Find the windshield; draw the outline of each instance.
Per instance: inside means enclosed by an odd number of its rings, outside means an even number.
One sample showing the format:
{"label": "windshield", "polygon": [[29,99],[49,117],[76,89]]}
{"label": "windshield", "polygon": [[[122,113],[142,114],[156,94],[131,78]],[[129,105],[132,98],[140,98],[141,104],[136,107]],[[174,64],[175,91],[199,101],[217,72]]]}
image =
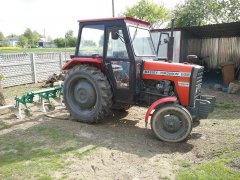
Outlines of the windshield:
{"label": "windshield", "polygon": [[153,44],[149,31],[147,29],[143,29],[138,27],[129,26],[129,29],[132,43],[134,50],[136,56],[156,56],[156,55]]}

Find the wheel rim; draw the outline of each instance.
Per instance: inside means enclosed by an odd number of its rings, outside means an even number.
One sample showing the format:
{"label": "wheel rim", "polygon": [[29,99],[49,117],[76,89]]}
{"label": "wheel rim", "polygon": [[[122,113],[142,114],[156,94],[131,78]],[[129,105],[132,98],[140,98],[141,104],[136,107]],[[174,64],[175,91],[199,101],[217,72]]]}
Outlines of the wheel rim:
{"label": "wheel rim", "polygon": [[68,92],[70,103],[70,105],[75,108],[78,108],[79,111],[84,114],[84,113],[88,113],[93,109],[96,104],[97,98],[97,93],[93,84],[91,80],[83,76],[80,76],[72,81],[70,84],[68,91],[69,93]]}
{"label": "wheel rim", "polygon": [[163,112],[160,114],[155,122],[155,124],[156,130],[159,135],[165,139],[172,140],[174,140],[179,139],[185,135],[189,128],[188,125],[187,121],[184,118],[184,116],[176,111],[172,110],[168,110],[168,111]]}
{"label": "wheel rim", "polygon": [[165,131],[172,133],[174,133],[180,130],[182,125],[182,122],[180,118],[174,115],[167,115],[163,117],[161,118],[163,118],[162,122],[162,126]]}
{"label": "wheel rim", "polygon": [[78,82],[74,88],[74,93],[73,93],[77,104],[78,104],[81,109],[87,109],[91,108],[95,105],[96,99],[96,93],[93,86],[87,80],[83,79],[79,81]]}

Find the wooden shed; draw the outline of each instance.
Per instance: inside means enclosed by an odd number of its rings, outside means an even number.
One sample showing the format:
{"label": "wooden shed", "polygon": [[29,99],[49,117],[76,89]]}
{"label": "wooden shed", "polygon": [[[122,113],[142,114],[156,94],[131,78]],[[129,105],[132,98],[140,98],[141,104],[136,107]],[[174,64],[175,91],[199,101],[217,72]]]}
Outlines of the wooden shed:
{"label": "wooden shed", "polygon": [[[183,27],[179,29],[174,29],[174,47],[173,62],[185,62],[187,55],[196,55],[203,58],[208,65],[209,68],[214,69],[219,68],[222,63],[229,62],[233,62],[237,68],[240,64],[240,22],[233,22],[231,23],[217,24],[201,26]],[[153,38],[155,47],[156,47],[159,39],[160,32],[170,32],[170,29],[156,29],[151,31],[151,34]],[[160,49],[158,56],[162,57],[166,56],[166,50],[167,46],[163,45]]]}

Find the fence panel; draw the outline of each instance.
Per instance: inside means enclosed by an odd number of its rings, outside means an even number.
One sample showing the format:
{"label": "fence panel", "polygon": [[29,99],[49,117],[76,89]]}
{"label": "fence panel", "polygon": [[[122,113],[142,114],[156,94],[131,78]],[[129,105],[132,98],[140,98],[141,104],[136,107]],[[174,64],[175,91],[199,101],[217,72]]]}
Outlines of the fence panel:
{"label": "fence panel", "polygon": [[25,84],[39,82],[47,80],[49,76],[55,73],[59,74],[63,65],[67,62],[66,61],[70,59],[70,55],[74,53],[72,52],[65,52],[63,53],[39,53],[33,54],[35,53],[29,54],[4,54],[0,55],[0,72],[4,77],[4,78],[1,82],[1,86],[4,87],[8,87]]}
{"label": "fence panel", "polygon": [[4,77],[5,78],[1,81],[2,87],[7,87],[24,84],[31,83],[33,82],[33,76],[32,65],[29,54],[3,54],[5,55],[0,55],[0,75],[1,73]]}
{"label": "fence panel", "polygon": [[61,70],[60,64],[59,53],[40,53],[42,54],[39,53],[35,54],[35,59],[36,73],[36,77],[37,81],[43,81],[47,79],[48,77],[54,73],[59,74],[59,73]]}

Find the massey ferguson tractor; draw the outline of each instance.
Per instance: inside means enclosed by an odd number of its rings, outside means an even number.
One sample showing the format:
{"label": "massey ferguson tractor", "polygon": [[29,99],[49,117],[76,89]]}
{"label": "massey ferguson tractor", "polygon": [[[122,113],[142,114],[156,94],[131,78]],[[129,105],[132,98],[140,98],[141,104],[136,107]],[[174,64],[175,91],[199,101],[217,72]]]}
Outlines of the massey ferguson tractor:
{"label": "massey ferguson tractor", "polygon": [[169,55],[172,56],[173,36],[163,39],[159,38],[158,46],[155,50],[149,31],[150,23],[127,17],[119,18],[79,20],[79,32],[75,54],[71,58],[71,60],[64,65],[63,70],[69,70],[64,82],[63,94],[64,96],[64,102],[71,115],[76,119],[82,122],[91,123],[96,123],[101,121],[109,112],[113,108],[126,109],[133,105],[148,107],[145,117],[146,128],[149,122],[154,133],[160,140],[168,142],[180,142],[186,139],[192,130],[193,122],[207,117],[209,112],[213,112],[215,97],[209,96],[204,96],[200,94],[203,74],[203,67],[191,64],[171,63],[171,57],[166,61],[162,61],[158,59],[156,54],[163,43],[169,43]]}

